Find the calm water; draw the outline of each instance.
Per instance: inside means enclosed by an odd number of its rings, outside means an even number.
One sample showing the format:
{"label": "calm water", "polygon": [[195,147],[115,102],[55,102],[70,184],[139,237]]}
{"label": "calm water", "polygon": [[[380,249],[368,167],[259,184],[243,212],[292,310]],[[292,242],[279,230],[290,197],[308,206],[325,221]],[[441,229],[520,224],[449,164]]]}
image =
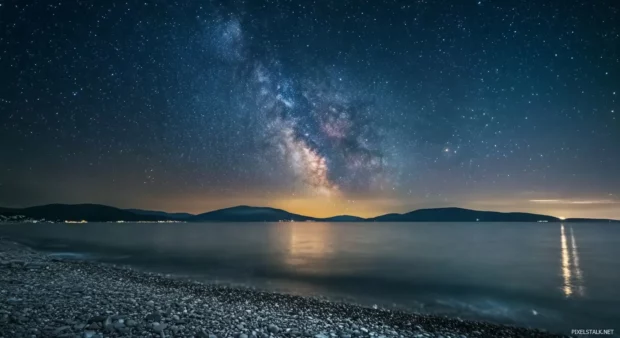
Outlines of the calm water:
{"label": "calm water", "polygon": [[57,253],[81,253],[87,258],[133,265],[145,269],[185,275],[204,280],[247,285],[305,295],[321,295],[336,299],[418,311],[436,313],[565,331],[574,328],[612,328],[620,332],[620,226],[611,224],[443,223],[308,223],[92,224],[81,225],[49,224],[0,225],[0,235],[7,235],[38,248]]}

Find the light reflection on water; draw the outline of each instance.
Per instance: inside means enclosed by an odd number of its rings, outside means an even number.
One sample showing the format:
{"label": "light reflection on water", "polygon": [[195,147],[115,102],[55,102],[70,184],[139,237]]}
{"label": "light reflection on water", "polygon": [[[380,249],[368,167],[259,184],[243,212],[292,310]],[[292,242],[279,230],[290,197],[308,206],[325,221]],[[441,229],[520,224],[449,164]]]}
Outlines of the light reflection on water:
{"label": "light reflection on water", "polygon": [[562,289],[565,297],[583,297],[585,294],[585,289],[583,277],[583,273],[580,267],[579,260],[579,254],[572,226],[570,228],[570,241],[569,243],[564,224],[561,224],[561,254],[562,258],[561,262],[561,266],[563,281]]}
{"label": "light reflection on water", "polygon": [[284,245],[284,264],[295,270],[302,272],[315,272],[321,269],[321,265],[333,252],[332,243],[332,227],[326,223],[318,223],[310,225],[312,227],[305,226],[293,225],[281,226],[274,235],[285,241]]}
{"label": "light reflection on water", "polygon": [[562,263],[561,268],[562,266],[563,286],[563,291],[566,297],[570,297],[573,293],[572,286],[572,274],[570,266],[570,254],[567,245],[567,238],[566,238],[564,225],[562,223],[561,228],[561,243]]}
{"label": "light reflection on water", "polygon": [[579,255],[574,234],[572,226],[570,229],[571,235],[572,255],[574,264],[575,272],[577,283],[577,290],[579,295],[583,297],[585,294],[585,288],[583,278],[583,273],[580,267],[579,262]]}

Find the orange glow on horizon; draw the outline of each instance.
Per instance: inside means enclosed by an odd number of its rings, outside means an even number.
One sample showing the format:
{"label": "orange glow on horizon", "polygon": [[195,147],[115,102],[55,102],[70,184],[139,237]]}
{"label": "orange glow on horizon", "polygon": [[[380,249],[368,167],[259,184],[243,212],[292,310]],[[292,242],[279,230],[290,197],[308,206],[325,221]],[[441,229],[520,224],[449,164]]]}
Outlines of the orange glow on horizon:
{"label": "orange glow on horizon", "polygon": [[354,201],[331,198],[296,198],[298,199],[277,200],[272,202],[273,207],[286,210],[290,212],[313,217],[328,217],[340,215],[350,215],[362,217],[373,217],[383,213],[383,209],[378,201]]}
{"label": "orange glow on horizon", "polygon": [[599,218],[620,219],[620,209],[617,204],[609,204],[597,205],[585,204],[553,205],[546,203],[532,203],[526,199],[522,200],[504,199],[499,198],[478,200],[471,198],[458,199],[447,201],[435,201],[419,198],[401,199],[382,196],[353,198],[355,196],[328,196],[315,194],[301,195],[267,195],[255,192],[249,192],[243,195],[219,196],[186,196],[159,198],[146,198],[139,204],[132,204],[124,207],[151,210],[160,210],[170,212],[186,212],[194,214],[198,214],[219,209],[243,205],[278,208],[289,212],[312,217],[328,217],[342,215],[349,215],[367,218],[390,213],[404,213],[419,209],[430,208],[459,207],[483,211],[516,212],[526,212],[554,216],[562,219],[571,218]]}

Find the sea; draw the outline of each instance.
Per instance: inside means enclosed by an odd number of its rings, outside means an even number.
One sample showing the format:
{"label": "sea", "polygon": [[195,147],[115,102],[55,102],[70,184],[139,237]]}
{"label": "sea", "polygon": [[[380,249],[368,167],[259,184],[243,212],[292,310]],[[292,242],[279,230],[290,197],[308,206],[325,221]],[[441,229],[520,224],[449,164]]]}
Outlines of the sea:
{"label": "sea", "polygon": [[129,265],[142,270],[166,273],[207,282],[267,290],[386,308],[545,329],[565,333],[581,329],[613,329],[620,333],[620,228],[619,224],[597,223],[320,223],[293,222],[288,223],[112,223],[62,224],[0,224],[0,234],[55,256]]}

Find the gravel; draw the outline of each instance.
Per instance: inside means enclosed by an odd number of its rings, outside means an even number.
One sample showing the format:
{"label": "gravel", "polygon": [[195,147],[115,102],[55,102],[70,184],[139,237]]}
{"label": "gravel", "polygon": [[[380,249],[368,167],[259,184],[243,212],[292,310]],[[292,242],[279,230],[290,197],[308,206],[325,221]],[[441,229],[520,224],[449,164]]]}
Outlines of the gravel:
{"label": "gravel", "polygon": [[418,314],[328,301],[320,299],[208,284],[135,270],[130,268],[88,261],[66,260],[44,254],[5,239],[0,239],[0,337],[190,337],[223,338],[313,337],[317,338],[348,337],[370,337],[383,338],[406,337],[561,337],[541,330],[500,325],[476,321],[466,321],[454,318]]}

